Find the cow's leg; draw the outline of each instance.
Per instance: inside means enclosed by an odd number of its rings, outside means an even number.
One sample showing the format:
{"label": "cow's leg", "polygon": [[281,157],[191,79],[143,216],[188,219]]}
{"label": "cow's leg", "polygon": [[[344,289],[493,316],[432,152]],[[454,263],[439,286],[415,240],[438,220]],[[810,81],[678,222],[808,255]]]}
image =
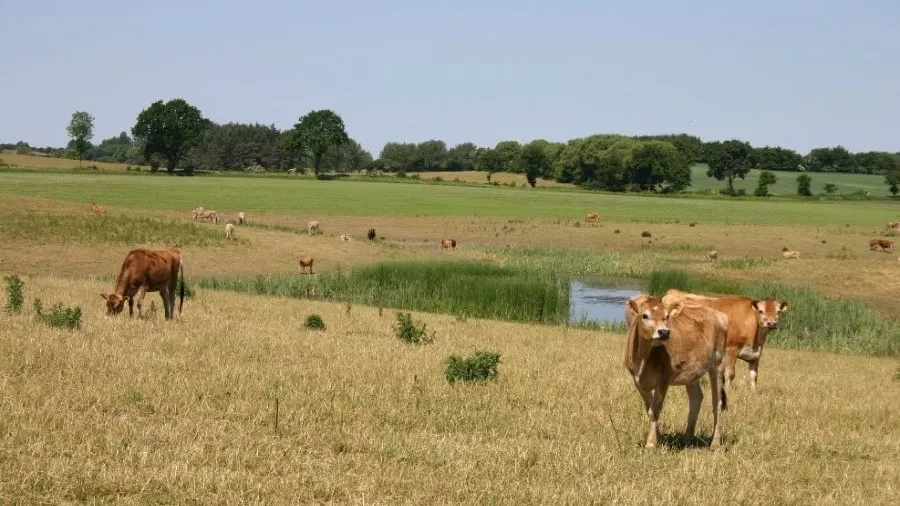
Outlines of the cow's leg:
{"label": "cow's leg", "polygon": [[739,351],[739,347],[728,347],[724,356],[725,370],[724,372],[725,376],[725,386],[726,390],[730,388],[731,383],[735,376],[735,372],[736,362]]}
{"label": "cow's leg", "polygon": [[137,300],[138,316],[140,319],[142,316],[142,307],[144,298],[147,290],[143,286],[138,289],[136,296]]}
{"label": "cow's leg", "polygon": [[174,303],[174,295],[168,284],[160,289],[160,295],[162,299],[163,303],[164,311],[164,318],[168,319],[172,317],[174,313],[173,307]]}
{"label": "cow's leg", "polygon": [[662,383],[654,390],[648,411],[650,422],[648,437],[645,445],[648,449],[657,446],[660,435],[658,424],[659,415],[667,392],[668,385]]}
{"label": "cow's leg", "polygon": [[757,382],[759,362],[759,356],[757,359],[749,362],[749,373],[750,385],[751,391],[755,393],[757,390]]}
{"label": "cow's leg", "polygon": [[699,380],[691,384],[685,386],[688,395],[689,407],[688,419],[685,434],[688,438],[693,438],[694,436],[696,424],[703,398],[703,396]]}
{"label": "cow's leg", "polygon": [[722,400],[720,396],[720,390],[721,386],[719,382],[719,378],[720,372],[716,369],[711,369],[709,375],[712,401],[713,419],[713,433],[710,448],[715,448],[721,446],[721,424],[720,419],[722,404]]}
{"label": "cow's leg", "polygon": [[133,308],[134,302],[133,297],[128,297],[127,299],[129,310],[129,316],[133,318]]}

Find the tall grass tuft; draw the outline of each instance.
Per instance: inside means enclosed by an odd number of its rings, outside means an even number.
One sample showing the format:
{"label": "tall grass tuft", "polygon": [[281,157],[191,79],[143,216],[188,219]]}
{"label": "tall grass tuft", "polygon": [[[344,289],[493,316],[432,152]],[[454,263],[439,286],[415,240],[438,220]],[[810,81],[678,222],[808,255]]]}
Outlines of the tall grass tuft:
{"label": "tall grass tuft", "polygon": [[413,321],[410,313],[397,312],[396,317],[396,324],[393,328],[397,337],[406,342],[417,344],[427,344],[433,342],[434,338],[434,334],[428,334],[426,331],[426,325],[423,321],[420,325],[416,325]]}
{"label": "tall grass tuft", "polygon": [[743,292],[740,284],[697,275],[676,269],[655,271],[651,272],[646,281],[646,291],[653,296],[661,297],[671,288],[692,292],[702,292],[712,294],[738,294]]}
{"label": "tall grass tuft", "polygon": [[468,382],[477,381],[496,380],[498,373],[498,365],[500,361],[500,354],[495,352],[485,351],[476,351],[470,356],[465,358],[455,355],[448,356],[445,362],[445,377],[451,385],[458,381],[464,381]]}
{"label": "tall grass tuft", "polygon": [[82,322],[82,311],[80,307],[64,307],[60,302],[46,310],[43,307],[41,299],[34,299],[33,306],[36,320],[53,327],[66,328],[72,330],[80,329]]}
{"label": "tall grass tuft", "polygon": [[24,301],[23,289],[24,283],[18,275],[5,276],[7,295],[7,301],[5,307],[6,310],[12,312],[20,312]]}

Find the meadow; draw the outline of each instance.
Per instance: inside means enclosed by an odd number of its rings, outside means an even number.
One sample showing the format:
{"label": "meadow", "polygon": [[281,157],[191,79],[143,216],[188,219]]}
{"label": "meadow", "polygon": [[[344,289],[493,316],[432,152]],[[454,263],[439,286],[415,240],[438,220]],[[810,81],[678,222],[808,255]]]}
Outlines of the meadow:
{"label": "meadow", "polygon": [[[278,503],[655,504],[663,497],[683,504],[734,503],[890,504],[900,481],[900,423],[894,413],[900,397],[897,256],[868,250],[867,240],[900,214],[894,201],[803,201],[616,195],[549,189],[279,178],[10,171],[0,176],[0,234],[0,275],[20,274],[26,299],[22,313],[0,312],[0,503]],[[688,404],[681,388],[671,388],[662,417],[663,447],[644,451],[647,419],[625,369],[623,334],[563,324],[567,278],[642,277],[652,293],[672,286],[710,292],[778,296],[792,304],[761,360],[759,394],[750,394],[743,361],[724,417],[726,451],[707,451],[711,420],[707,393],[695,441],[682,438]],[[190,294],[178,319],[165,323],[158,294],[147,295],[148,318],[107,317],[98,293],[108,291],[127,250],[142,245],[182,245]],[[443,374],[446,357],[480,350],[501,353],[499,378],[482,384],[448,383]],[[31,309],[34,299],[81,308],[82,325],[75,330],[51,328]],[[426,325],[435,342],[420,346],[396,338],[395,316],[402,309]],[[251,223],[237,227],[237,241],[226,241],[223,226],[239,211],[248,211]],[[189,210],[199,205],[220,211],[219,225],[192,221]],[[297,252],[316,255],[316,275],[297,274]],[[313,313],[322,317],[326,330],[308,330],[303,324]],[[304,227],[310,218],[322,221],[324,234],[309,236]],[[799,262],[780,259],[784,246],[802,251]],[[439,238],[456,237],[457,249],[441,251]],[[90,213],[88,202],[106,205],[109,216]],[[723,256],[715,265],[702,258],[713,247]],[[599,211],[600,223],[584,223],[584,212]],[[365,239],[367,228],[376,227],[376,241]]]}

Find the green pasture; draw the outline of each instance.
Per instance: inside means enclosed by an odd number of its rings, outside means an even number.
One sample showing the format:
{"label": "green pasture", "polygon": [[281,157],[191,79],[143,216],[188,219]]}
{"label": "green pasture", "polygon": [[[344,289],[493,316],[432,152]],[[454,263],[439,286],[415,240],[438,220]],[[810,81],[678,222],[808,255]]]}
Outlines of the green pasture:
{"label": "green pasture", "polygon": [[[886,185],[884,176],[864,174],[805,172],[811,177],[812,191],[814,195],[824,194],[824,184],[829,183],[836,185],[837,189],[836,194],[850,194],[860,191],[869,191],[872,197],[885,197],[890,196],[888,185]],[[726,181],[720,181],[706,175],[707,166],[703,163],[692,166],[692,179],[691,186],[687,191],[718,190],[726,187]],[[769,193],[775,196],[795,196],[797,189],[796,178],[802,173],[798,172],[791,172],[773,171],[777,179],[775,184],[769,186]],[[760,170],[752,170],[745,179],[736,179],[734,183],[735,187],[744,189],[751,196],[758,185]]]}
{"label": "green pasture", "polygon": [[603,221],[733,223],[757,223],[813,225],[846,224],[869,226],[896,219],[900,208],[892,201],[799,201],[629,195],[557,191],[537,191],[525,188],[460,186],[425,184],[397,184],[373,181],[324,181],[305,179],[201,176],[196,177],[144,176],[126,174],[99,174],[2,172],[0,176],[0,194],[39,197],[76,203],[98,202],[107,206],[187,211],[200,205],[223,212],[235,210],[306,215],[392,216],[465,216],[564,219],[582,219],[587,211],[598,211]]}

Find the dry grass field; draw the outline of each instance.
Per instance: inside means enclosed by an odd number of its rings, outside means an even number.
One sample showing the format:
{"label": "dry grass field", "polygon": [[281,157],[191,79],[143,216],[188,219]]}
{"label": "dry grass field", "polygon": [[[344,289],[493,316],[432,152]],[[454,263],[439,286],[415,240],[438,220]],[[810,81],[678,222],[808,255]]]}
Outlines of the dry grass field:
{"label": "dry grass field", "polygon": [[[59,300],[85,307],[83,329],[73,332],[35,324],[27,307],[21,315],[0,314],[0,501],[5,504],[660,504],[894,504],[900,481],[900,381],[894,379],[897,360],[769,349],[762,363],[758,394],[748,392],[745,364],[741,363],[724,420],[726,449],[712,453],[707,446],[711,423],[708,394],[701,412],[697,441],[682,439],[687,403],[683,388],[672,388],[661,418],[665,446],[651,451],[642,448],[648,422],[622,363],[623,335],[413,313],[436,336],[434,343],[420,346],[400,342],[392,331],[394,312],[336,304],[197,291],[178,320],[164,323],[159,310],[145,320],[104,316],[97,293],[109,289],[108,283],[25,276],[26,299],[41,294],[48,303]],[[468,354],[477,348],[501,352],[500,378],[494,383],[450,386],[443,377],[443,361],[449,354]],[[303,320],[314,312],[328,325],[325,331],[305,330]]]}
{"label": "dry grass field", "polygon": [[98,170],[113,171],[125,171],[127,167],[140,167],[141,170],[149,170],[149,167],[132,165],[121,163],[115,163],[92,161],[82,161],[80,166],[78,160],[74,160],[62,158],[58,158],[36,154],[20,154],[10,151],[5,151],[0,154],[0,158],[6,165],[24,168],[51,169],[68,170],[81,167],[85,168],[89,166],[96,166]]}
{"label": "dry grass field", "polygon": [[[424,180],[435,179],[440,179],[446,181],[456,181],[472,183],[487,183],[487,173],[483,171],[448,171],[444,172],[438,171],[436,172],[409,172],[408,176],[415,175]],[[517,186],[528,186],[526,178],[524,174],[503,173],[494,173],[491,177],[491,182],[495,182],[501,185],[508,185],[513,184]],[[577,186],[567,183],[560,183],[550,179],[538,179],[536,186],[543,188],[566,188],[573,189]]]}

